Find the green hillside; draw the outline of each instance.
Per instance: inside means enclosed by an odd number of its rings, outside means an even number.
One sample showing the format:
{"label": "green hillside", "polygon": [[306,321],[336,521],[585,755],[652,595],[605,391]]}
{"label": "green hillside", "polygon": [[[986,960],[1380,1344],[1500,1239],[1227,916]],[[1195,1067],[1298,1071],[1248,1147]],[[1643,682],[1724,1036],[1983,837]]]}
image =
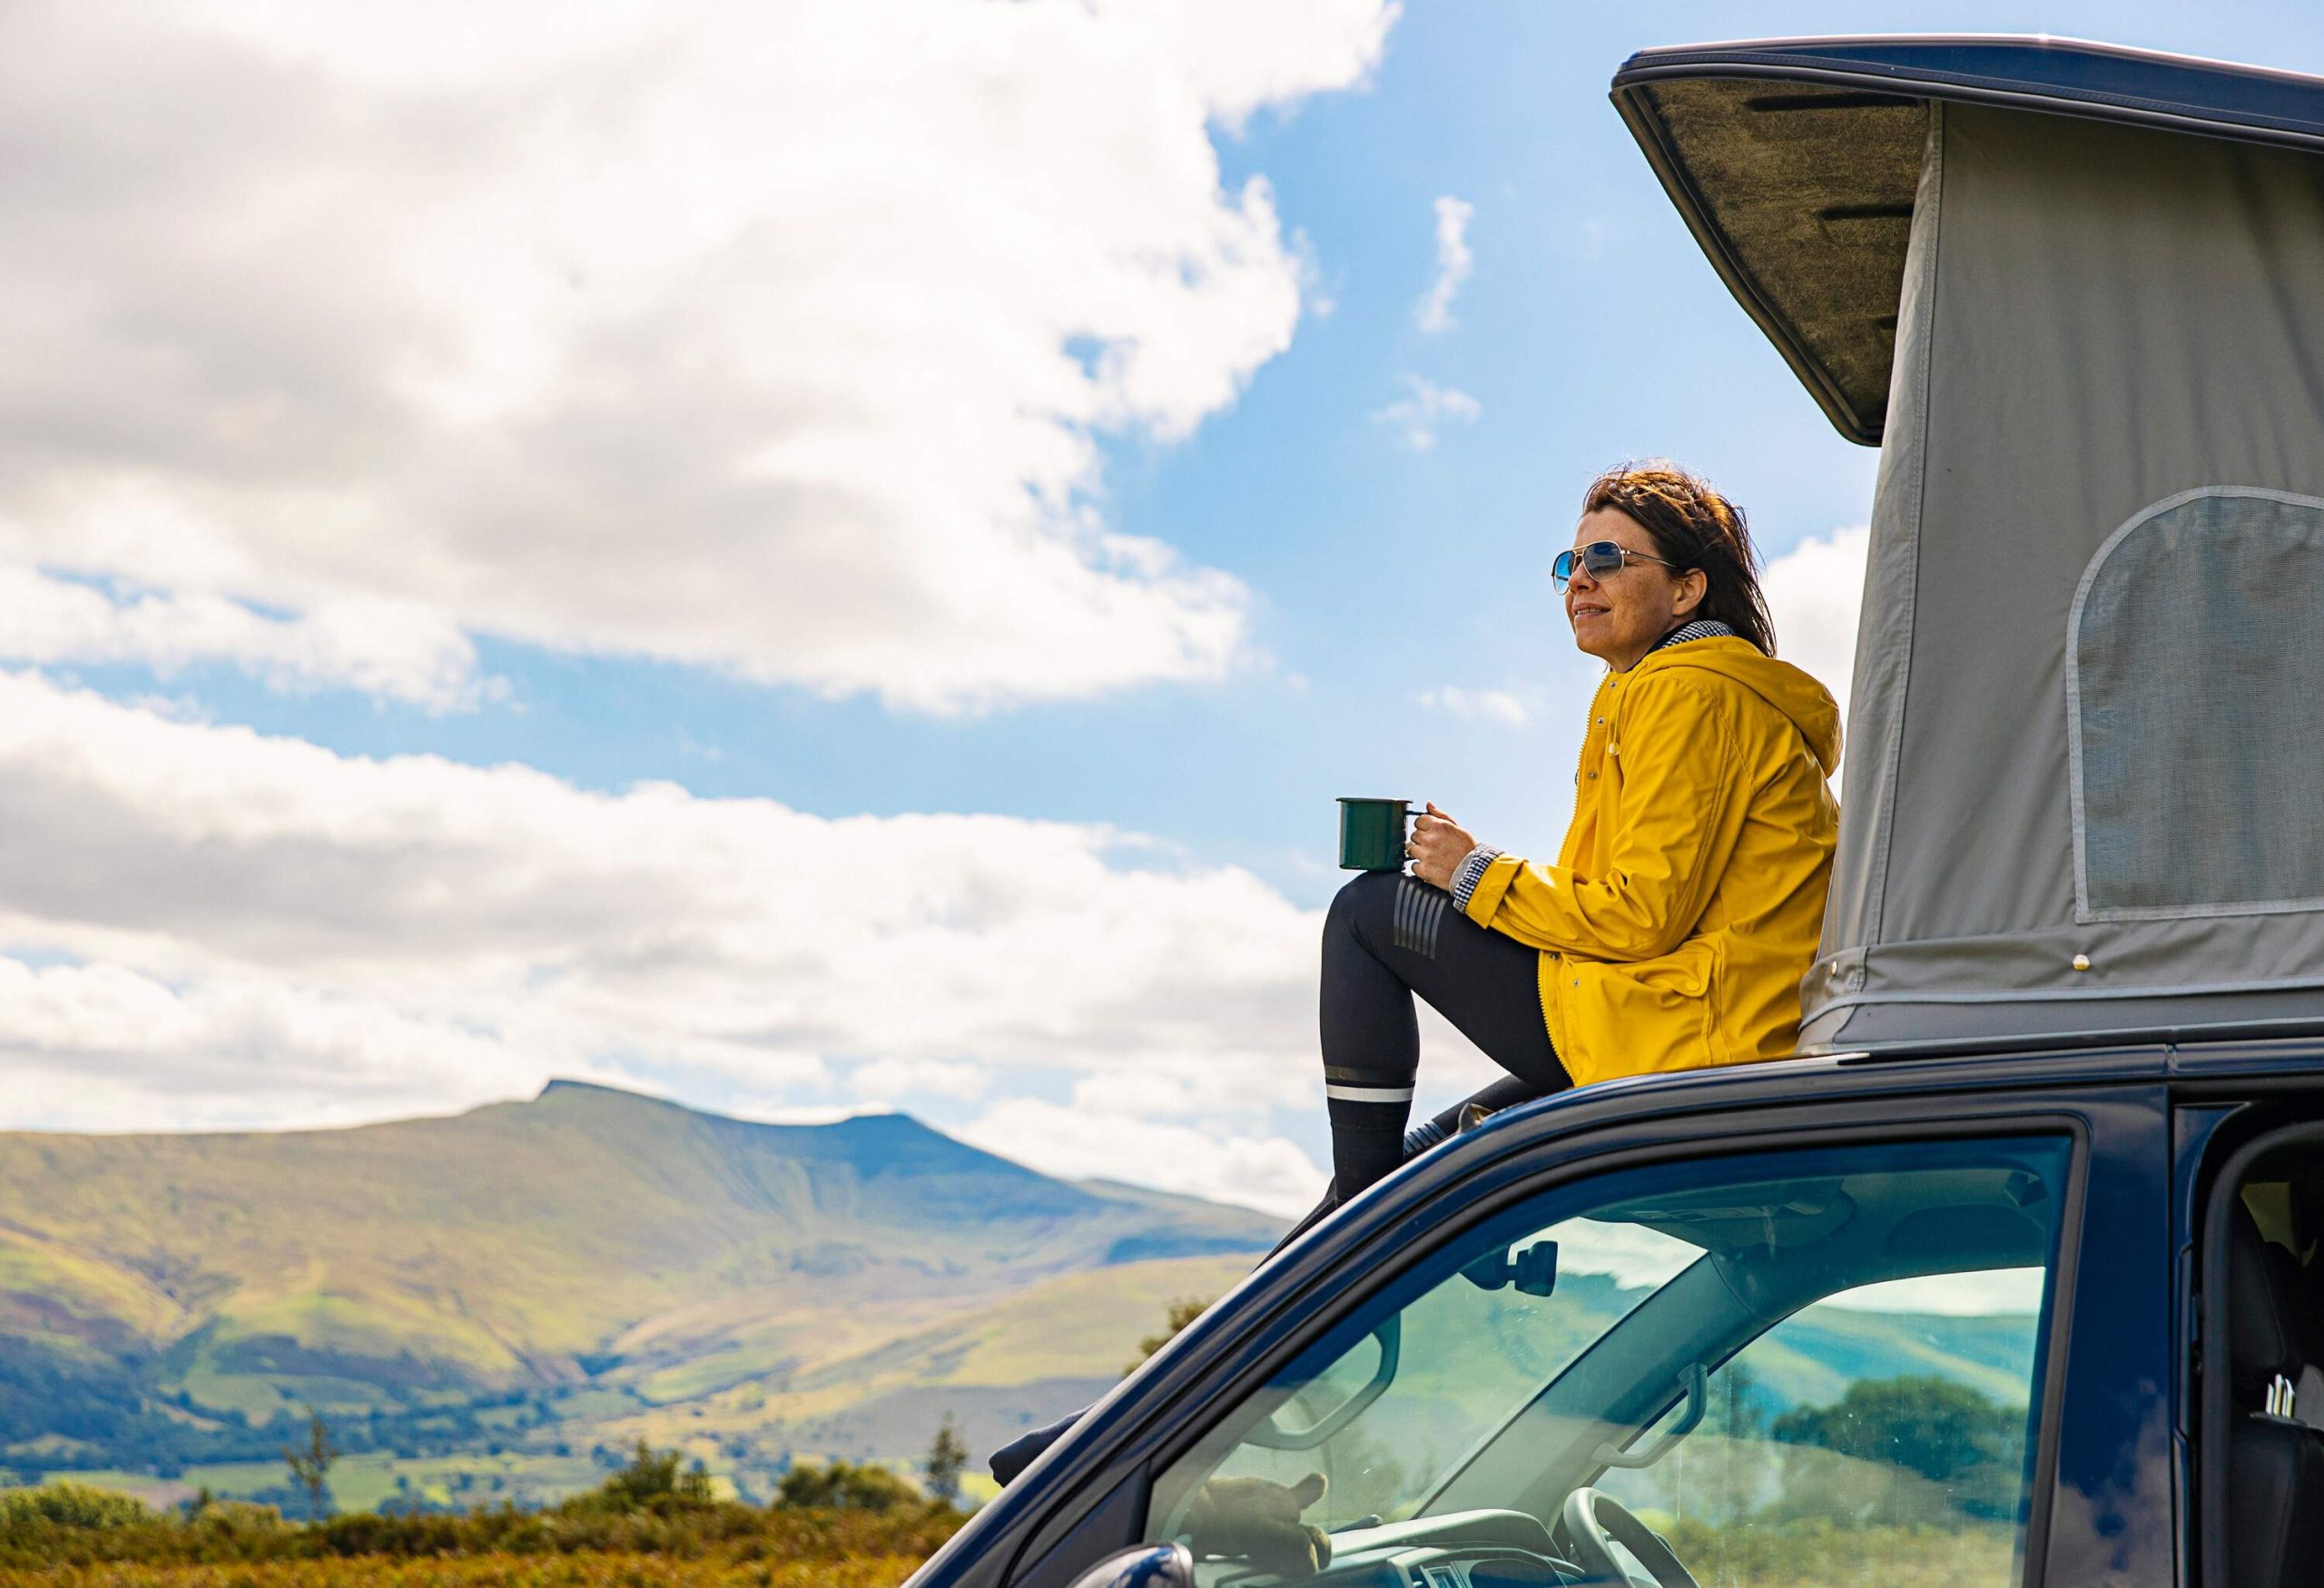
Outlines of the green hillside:
{"label": "green hillside", "polygon": [[[0,1483],[69,1472],[165,1502],[195,1491],[282,1497],[280,1448],[311,1404],[346,1452],[333,1486],[341,1506],[547,1500],[594,1483],[640,1439],[684,1450],[743,1494],[763,1498],[792,1459],[915,1459],[948,1414],[979,1453],[1105,1390],[1175,1299],[1216,1297],[1239,1279],[1281,1228],[1267,1216],[1126,1186],[1055,1181],[894,1114],[808,1128],[749,1124],[604,1088],[557,1082],[536,1099],[437,1119],[287,1134],[0,1137]],[[2001,1396],[2028,1376],[2026,1321],[1814,1309],[1791,1321],[1756,1353],[1757,1395],[1770,1413],[1833,1400],[1854,1379],[1935,1373]],[[1483,1320],[1512,1362],[1545,1375],[1641,1298],[1605,1276],[1575,1272],[1548,1314],[1512,1295]],[[1447,1408],[1506,1388],[1472,1382],[1473,1354],[1408,1361],[1403,1396]]]}
{"label": "green hillside", "polygon": [[23,1475],[72,1468],[242,1491],[271,1482],[286,1415],[318,1407],[376,1485],[419,1494],[530,1496],[576,1486],[638,1435],[685,1445],[745,1487],[765,1485],[793,1454],[915,1455],[948,1409],[978,1438],[1051,1415],[1105,1385],[1173,1297],[1224,1289],[1280,1231],[1267,1216],[1119,1187],[1059,1183],[892,1114],[808,1128],[750,1124],[591,1085],[555,1083],[537,1099],[447,1118],[310,1133],[102,1137],[0,1133],[0,1460]]}

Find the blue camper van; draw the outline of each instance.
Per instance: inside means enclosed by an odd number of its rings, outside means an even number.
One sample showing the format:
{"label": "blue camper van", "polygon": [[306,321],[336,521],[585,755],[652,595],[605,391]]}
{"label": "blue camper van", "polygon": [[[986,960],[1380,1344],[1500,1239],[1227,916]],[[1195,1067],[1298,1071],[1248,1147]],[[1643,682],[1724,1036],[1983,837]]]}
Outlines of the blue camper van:
{"label": "blue camper van", "polygon": [[1882,450],[1852,709],[1842,843],[1796,1060],[1600,1084],[1513,1110],[1423,1155],[1279,1253],[1118,1387],[919,1572],[920,1588],[1258,1588],[1297,1580],[1360,1588],[1488,1588],[1571,1583],[2257,1588],[2324,1581],[2324,80],[2048,39],[1882,37],[1647,51],[1614,77],[1612,100],[1714,268],[1843,434]]}

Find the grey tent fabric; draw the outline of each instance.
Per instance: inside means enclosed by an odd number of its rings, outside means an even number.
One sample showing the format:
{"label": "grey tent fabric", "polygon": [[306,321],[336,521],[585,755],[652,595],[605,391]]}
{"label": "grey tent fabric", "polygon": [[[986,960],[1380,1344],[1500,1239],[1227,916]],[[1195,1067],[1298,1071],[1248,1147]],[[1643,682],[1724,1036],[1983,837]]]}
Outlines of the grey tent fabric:
{"label": "grey tent fabric", "polygon": [[1926,108],[1927,145],[1907,245],[1852,705],[1842,833],[1821,954],[1806,984],[1803,1046],[1846,1047],[1959,1036],[2039,1036],[2324,1013],[2324,538],[2315,505],[2324,499],[2324,160],[2309,153],[2031,112],[1960,104]]}

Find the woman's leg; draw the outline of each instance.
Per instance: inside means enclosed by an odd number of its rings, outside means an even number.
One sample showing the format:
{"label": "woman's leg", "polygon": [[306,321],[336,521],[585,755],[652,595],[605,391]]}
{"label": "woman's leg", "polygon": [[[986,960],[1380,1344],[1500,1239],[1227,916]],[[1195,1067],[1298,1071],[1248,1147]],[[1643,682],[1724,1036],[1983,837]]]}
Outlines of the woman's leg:
{"label": "woman's leg", "polygon": [[[1451,909],[1450,894],[1397,873],[1360,875],[1341,890],[1326,920],[1320,1019],[1334,1137],[1334,1181],[1318,1205],[1276,1244],[1276,1251],[1403,1159],[1456,1132],[1466,1110],[1490,1113],[1571,1084],[1549,1041],[1539,1002],[1537,952],[1472,923]],[[1415,991],[1511,1073],[1413,1129],[1410,1142],[1404,1135],[1419,1050]],[[994,1477],[1006,1485],[1082,1415],[1077,1413],[1021,1436],[989,1458]],[[1353,1134],[1343,1134],[1343,1119],[1354,1120]]]}
{"label": "woman's leg", "polygon": [[[1513,1076],[1503,1076],[1405,1132],[1402,1148],[1402,1159],[1411,1159],[1491,1115],[1560,1089],[1545,1088]],[[1335,1181],[1328,1183],[1318,1203],[1292,1227],[1266,1254],[1271,1258],[1341,1205]]]}
{"label": "woman's leg", "polygon": [[[1489,1114],[1571,1084],[1548,1040],[1540,1010],[1537,953],[1451,912],[1449,895],[1394,873],[1369,873],[1348,883],[1335,901],[1327,923],[1323,981],[1323,1024],[1327,1072],[1365,1079],[1326,1083],[1344,1090],[1384,1076],[1403,1100],[1387,1107],[1393,1155],[1372,1179],[1458,1131],[1470,1110]],[[1415,990],[1511,1073],[1403,1134],[1418,1049]],[[1005,1485],[1075,1424],[1082,1411],[1020,1436],[989,1458],[995,1479]],[[1337,1177],[1315,1208],[1297,1222],[1267,1255],[1282,1249],[1371,1179],[1342,1193]],[[1332,1097],[1335,1172],[1345,1175],[1340,1128],[1343,1098]],[[1405,887],[1445,901],[1442,912],[1422,911],[1424,897],[1403,893]],[[1373,952],[1372,942],[1385,945],[1385,956]]]}
{"label": "woman's leg", "polygon": [[1324,931],[1319,1018],[1338,1197],[1349,1198],[1402,1162],[1419,1049],[1414,993],[1424,999],[1520,1082],[1541,1094],[1571,1084],[1550,1042],[1540,1005],[1538,952],[1472,923],[1452,908],[1450,893],[1400,873],[1372,873],[1353,879],[1334,900]]}
{"label": "woman's leg", "polygon": [[1405,1131],[1402,1157],[1408,1159],[1497,1112],[1563,1088],[1557,1086],[1545,1087],[1510,1074],[1489,1083],[1475,1093]]}

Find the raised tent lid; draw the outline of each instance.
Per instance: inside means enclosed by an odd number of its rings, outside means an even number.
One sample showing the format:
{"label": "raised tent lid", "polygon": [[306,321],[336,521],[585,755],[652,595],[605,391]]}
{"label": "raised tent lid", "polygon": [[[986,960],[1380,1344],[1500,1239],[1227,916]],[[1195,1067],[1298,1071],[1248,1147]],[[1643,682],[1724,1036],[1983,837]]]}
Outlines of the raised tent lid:
{"label": "raised tent lid", "polygon": [[1714,266],[1845,435],[1883,446],[1851,703],[1841,834],[1820,953],[1804,988],[1803,1047],[2060,1040],[2324,1022],[2324,80],[2046,38],[1878,38],[1723,44],[1641,53],[1617,75],[1612,96]]}
{"label": "raised tent lid", "polygon": [[1931,101],[1994,105],[2254,142],[2324,149],[2324,79],[2061,38],[1955,35],[1776,40],[1650,49],[1633,55],[1614,77],[1612,98],[1689,228],[1730,291],[1767,333],[1844,437],[1875,446],[1883,437],[1900,288]]}

